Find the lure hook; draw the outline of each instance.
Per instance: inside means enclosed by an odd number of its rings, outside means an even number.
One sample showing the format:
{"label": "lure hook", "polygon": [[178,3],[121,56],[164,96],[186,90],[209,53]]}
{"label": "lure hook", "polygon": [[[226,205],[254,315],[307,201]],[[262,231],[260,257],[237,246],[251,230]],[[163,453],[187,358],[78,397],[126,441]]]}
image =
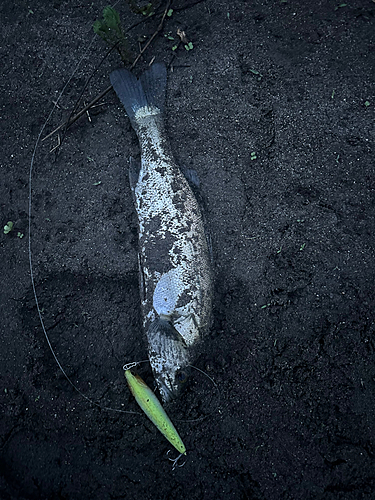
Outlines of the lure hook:
{"label": "lure hook", "polygon": [[171,458],[168,456],[171,451],[172,450],[168,450],[167,454],[165,455],[167,456],[169,461],[173,462],[173,465],[172,470],[175,470],[176,467],[182,467],[185,465],[186,461],[180,464],[177,463],[180,458],[184,455],[184,453],[180,453],[175,459]]}

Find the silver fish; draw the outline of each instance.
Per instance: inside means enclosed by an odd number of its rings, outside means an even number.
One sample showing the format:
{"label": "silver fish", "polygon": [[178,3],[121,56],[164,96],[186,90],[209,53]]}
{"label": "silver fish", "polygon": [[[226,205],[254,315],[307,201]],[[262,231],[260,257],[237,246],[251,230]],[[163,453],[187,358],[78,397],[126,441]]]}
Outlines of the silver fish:
{"label": "silver fish", "polygon": [[165,64],[154,64],[138,78],[125,69],[114,70],[109,77],[117,95],[124,106],[139,140],[141,149],[141,160],[140,165],[131,159],[129,175],[139,226],[139,259],[143,324],[148,339],[148,356],[158,388],[164,402],[177,395],[188,374],[188,366],[192,361],[197,345],[210,328],[213,290],[212,268],[209,245],[205,232],[201,209],[187,180],[174,160],[164,129],[163,116],[167,75]]}

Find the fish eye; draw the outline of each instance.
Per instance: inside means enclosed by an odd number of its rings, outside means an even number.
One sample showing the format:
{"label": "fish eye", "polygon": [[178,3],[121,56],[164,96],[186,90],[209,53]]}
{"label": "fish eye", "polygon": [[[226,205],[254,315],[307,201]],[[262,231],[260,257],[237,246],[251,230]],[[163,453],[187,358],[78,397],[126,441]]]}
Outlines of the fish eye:
{"label": "fish eye", "polygon": [[187,378],[187,374],[184,370],[180,370],[176,375],[176,380],[180,383],[182,384],[185,383],[188,377]]}

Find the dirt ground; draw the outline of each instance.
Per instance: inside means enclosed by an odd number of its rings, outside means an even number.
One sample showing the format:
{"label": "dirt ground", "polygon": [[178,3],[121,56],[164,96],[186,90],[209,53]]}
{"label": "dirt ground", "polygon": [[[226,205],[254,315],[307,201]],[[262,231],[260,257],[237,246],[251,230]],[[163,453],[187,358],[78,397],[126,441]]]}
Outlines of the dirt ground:
{"label": "dirt ground", "polygon": [[[202,374],[196,371],[182,396],[166,408],[188,449],[185,465],[173,471],[166,455],[170,445],[143,414],[116,413],[103,407],[139,412],[126,385],[122,367],[125,362],[146,359],[146,341],[141,331],[137,260],[137,228],[127,173],[129,157],[139,155],[137,139],[113,92],[68,130],[58,153],[49,151],[57,145],[57,135],[38,144],[32,175],[31,246],[36,290],[44,325],[60,363],[77,388],[100,408],[90,403],[68,383],[54,359],[43,333],[31,284],[28,252],[29,168],[38,134],[66,83],[72,77],[43,133],[43,137],[67,118],[89,75],[108,49],[92,32],[92,22],[101,16],[105,1],[1,2],[1,168],[0,201],[1,226],[14,221],[13,231],[0,236],[2,270],[0,358],[0,499],[5,500],[155,499],[350,500],[375,498],[375,428],[374,227],[375,3],[370,0],[335,0],[173,1],[173,12],[135,70],[137,74],[153,59],[171,64],[168,79],[166,126],[177,163],[198,172],[212,238],[215,267],[214,325],[195,364],[215,380],[219,390]],[[114,53],[97,70],[83,96],[86,103],[109,85],[109,73],[121,63]],[[140,37],[154,33],[165,5],[164,1],[154,16],[129,31],[130,46],[136,54]],[[126,29],[143,18],[121,1],[116,5]],[[177,28],[184,29],[194,49],[173,49]],[[153,381],[149,366],[143,363],[140,373],[152,387]]]}

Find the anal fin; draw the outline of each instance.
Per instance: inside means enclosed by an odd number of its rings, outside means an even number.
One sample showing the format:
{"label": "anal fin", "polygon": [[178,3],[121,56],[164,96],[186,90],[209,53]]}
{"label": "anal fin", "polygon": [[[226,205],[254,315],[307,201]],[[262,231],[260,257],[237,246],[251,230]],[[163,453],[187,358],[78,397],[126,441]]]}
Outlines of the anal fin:
{"label": "anal fin", "polygon": [[132,157],[130,157],[129,162],[129,178],[130,186],[133,194],[134,196],[134,190],[139,178],[140,168],[141,170],[141,164],[140,160],[137,160]]}

